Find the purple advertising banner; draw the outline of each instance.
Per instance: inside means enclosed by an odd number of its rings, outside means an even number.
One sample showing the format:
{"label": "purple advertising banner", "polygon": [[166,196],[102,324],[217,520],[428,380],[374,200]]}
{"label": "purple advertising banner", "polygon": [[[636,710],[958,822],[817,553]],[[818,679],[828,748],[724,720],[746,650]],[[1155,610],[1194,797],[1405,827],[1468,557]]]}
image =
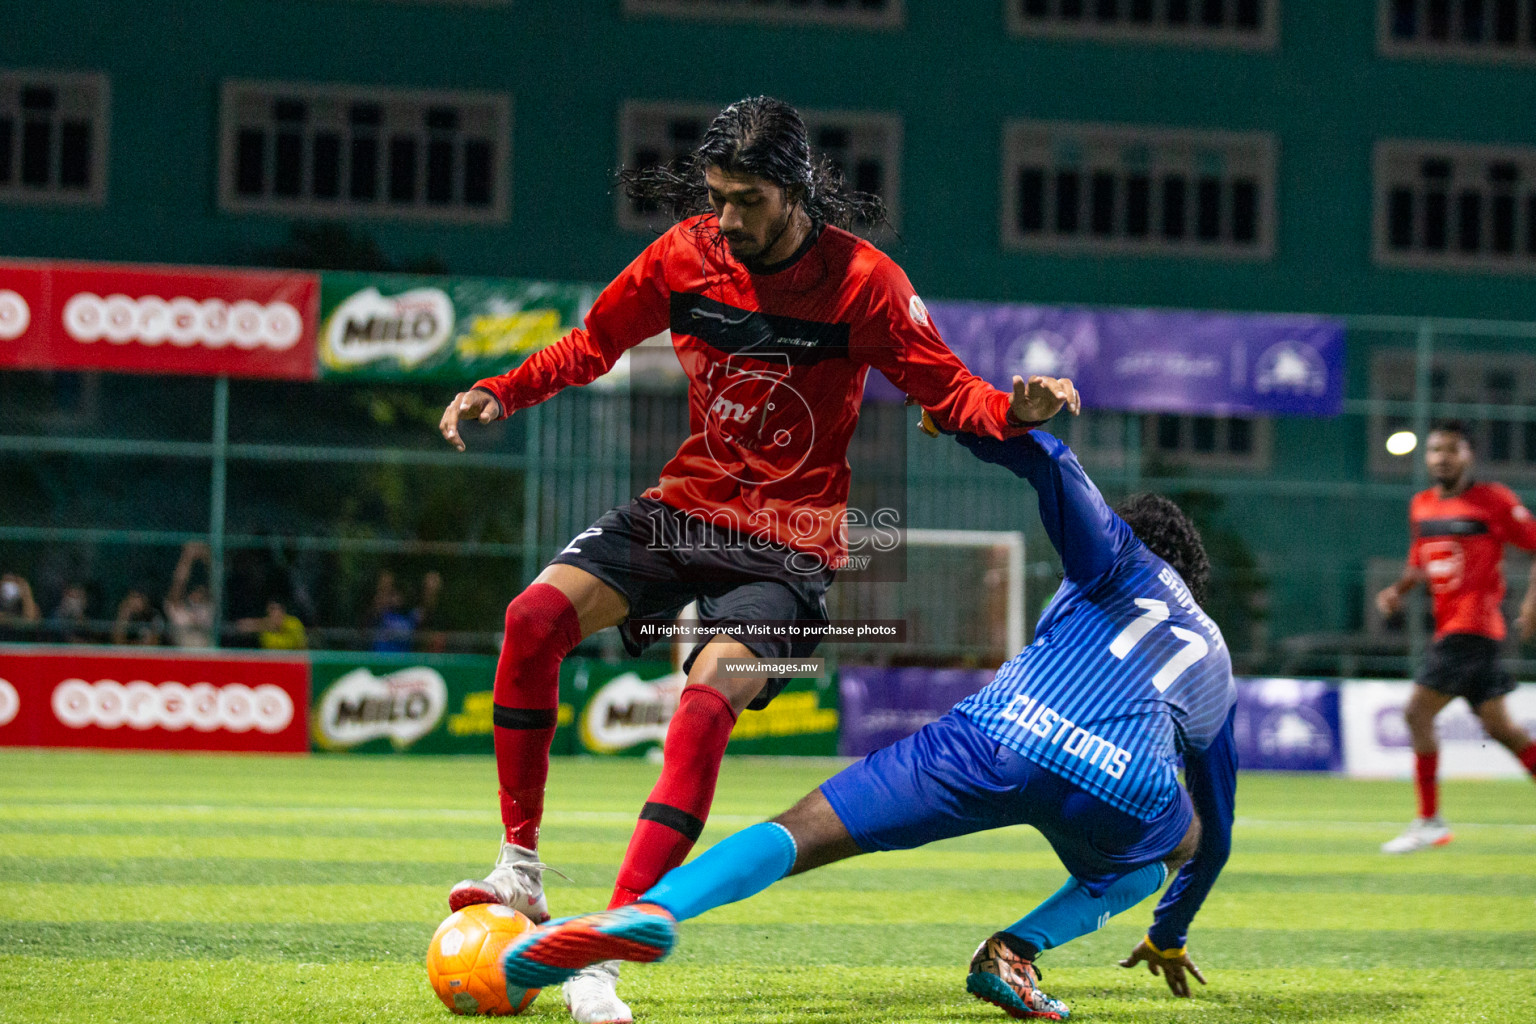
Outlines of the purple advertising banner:
{"label": "purple advertising banner", "polygon": [[[1246,770],[1341,771],[1344,763],[1338,686],[1332,682],[1282,678],[1238,679],[1234,729],[1240,767]],[[994,670],[848,667],[838,672],[842,718],[838,750],[842,756],[862,756],[904,738],[948,712],[957,703],[993,680]]]}
{"label": "purple advertising banner", "polygon": [[1238,679],[1234,730],[1240,768],[1247,770],[1340,771],[1344,764],[1339,689],[1334,682],[1280,678]]}
{"label": "purple advertising banner", "polygon": [[[1343,405],[1345,328],[1341,321],[1308,316],[937,302],[928,309],[949,346],[974,374],[1007,391],[1014,374],[1071,377],[1082,395],[1085,407],[1105,410],[1223,415],[1338,415]],[[893,400],[902,397],[883,377],[873,373],[867,393],[874,400]]]}
{"label": "purple advertising banner", "polygon": [[839,692],[842,714],[838,751],[842,756],[863,756],[906,737],[948,712],[956,703],[985,686],[995,675],[994,670],[854,667],[839,669]]}

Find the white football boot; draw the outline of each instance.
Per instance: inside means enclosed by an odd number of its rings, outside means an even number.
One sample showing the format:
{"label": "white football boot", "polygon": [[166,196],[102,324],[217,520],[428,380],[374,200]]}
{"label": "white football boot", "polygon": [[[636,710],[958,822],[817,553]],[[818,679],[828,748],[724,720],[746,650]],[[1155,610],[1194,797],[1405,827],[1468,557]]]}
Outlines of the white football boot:
{"label": "white football boot", "polygon": [[449,899],[450,909],[455,912],[469,905],[493,903],[507,906],[524,914],[537,924],[545,923],[550,916],[542,884],[542,873],[548,866],[539,860],[536,851],[504,841],[496,864],[486,879],[461,881],[451,889]]}
{"label": "white football boot", "polygon": [[1454,834],[1437,815],[1433,818],[1417,818],[1398,836],[1382,845],[1381,849],[1384,854],[1401,854],[1414,852],[1436,846],[1442,846],[1451,842]]}
{"label": "white football boot", "polygon": [[584,968],[564,983],[562,989],[567,1008],[576,1024],[633,1024],[632,1010],[615,994],[619,971],[617,960],[597,962]]}

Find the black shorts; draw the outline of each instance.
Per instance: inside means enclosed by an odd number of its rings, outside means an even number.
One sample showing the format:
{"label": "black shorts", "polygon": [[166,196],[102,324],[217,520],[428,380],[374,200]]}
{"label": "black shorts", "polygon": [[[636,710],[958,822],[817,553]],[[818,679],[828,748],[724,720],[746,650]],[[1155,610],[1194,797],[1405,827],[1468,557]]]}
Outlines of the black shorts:
{"label": "black shorts", "polygon": [[[607,512],[551,560],[551,564],[569,564],[594,575],[627,599],[630,616],[619,628],[628,653],[636,656],[654,641],[636,635],[635,624],[644,620],[671,621],[691,602],[697,601],[700,624],[731,636],[761,658],[804,658],[812,654],[820,642],[814,637],[802,640],[744,635],[731,627],[766,621],[827,622],[825,595],[834,573],[826,569],[808,574],[794,570],[795,553],[786,547],[758,542],[749,544],[734,530],[691,516],[658,500],[642,497]],[[769,679],[748,708],[760,711],[788,684],[788,678]],[[696,646],[683,666],[687,672],[703,645]]]}
{"label": "black shorts", "polygon": [[1420,684],[1450,697],[1462,697],[1474,708],[1487,701],[1506,695],[1516,689],[1516,682],[1500,663],[1500,643],[1490,638],[1473,634],[1450,634],[1431,645],[1418,680]]}

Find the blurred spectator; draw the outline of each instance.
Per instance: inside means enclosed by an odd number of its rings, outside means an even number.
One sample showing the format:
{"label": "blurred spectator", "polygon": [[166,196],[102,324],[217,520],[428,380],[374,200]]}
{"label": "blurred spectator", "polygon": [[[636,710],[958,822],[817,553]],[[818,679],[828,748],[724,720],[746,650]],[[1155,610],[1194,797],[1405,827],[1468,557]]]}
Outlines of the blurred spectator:
{"label": "blurred spectator", "polygon": [[225,593],[225,614],[231,620],[262,618],[269,602],[275,600],[286,600],[287,582],[273,552],[265,548],[245,548],[234,552],[230,558]]}
{"label": "blurred spectator", "polygon": [[39,608],[34,598],[30,584],[26,578],[18,574],[7,573],[0,577],[0,639],[35,639],[34,629],[41,617]]}
{"label": "blurred spectator", "polygon": [[255,635],[258,647],[268,650],[301,650],[307,648],[307,635],[302,622],[295,616],[289,613],[282,602],[274,600],[268,602],[266,613],[263,617],[240,619],[235,624],[236,631]]}
{"label": "blurred spectator", "polygon": [[49,619],[49,632],[55,642],[76,644],[96,642],[97,632],[92,623],[90,590],[85,584],[73,582],[66,585]]}
{"label": "blurred spectator", "polygon": [[112,631],[112,642],[119,645],[157,645],[162,642],[165,622],[148,597],[145,588],[133,588],[119,604]]}
{"label": "blurred spectator", "polygon": [[392,572],[385,570],[380,572],[372,605],[369,624],[372,634],[371,650],[378,653],[407,652],[412,650],[416,631],[421,628],[436,605],[442,584],[441,575],[433,570],[422,577],[419,599],[415,608],[406,611],[406,600]]}
{"label": "blurred spectator", "polygon": [[206,571],[211,565],[211,551],[204,542],[191,541],[184,546],[174,571],[171,587],[163,603],[170,644],[180,647],[201,648],[211,647],[213,642],[213,603],[208,585],[201,582],[189,589],[191,574],[196,563],[202,562]]}

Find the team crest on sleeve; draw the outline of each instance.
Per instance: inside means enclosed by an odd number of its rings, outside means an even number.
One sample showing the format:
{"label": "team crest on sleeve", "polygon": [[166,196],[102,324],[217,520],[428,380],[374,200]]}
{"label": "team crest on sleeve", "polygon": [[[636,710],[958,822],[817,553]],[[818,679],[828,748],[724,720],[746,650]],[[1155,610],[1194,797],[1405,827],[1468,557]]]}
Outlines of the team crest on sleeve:
{"label": "team crest on sleeve", "polygon": [[908,310],[910,318],[920,326],[928,326],[929,322],[928,312],[924,303],[918,295],[913,294],[909,302]]}

